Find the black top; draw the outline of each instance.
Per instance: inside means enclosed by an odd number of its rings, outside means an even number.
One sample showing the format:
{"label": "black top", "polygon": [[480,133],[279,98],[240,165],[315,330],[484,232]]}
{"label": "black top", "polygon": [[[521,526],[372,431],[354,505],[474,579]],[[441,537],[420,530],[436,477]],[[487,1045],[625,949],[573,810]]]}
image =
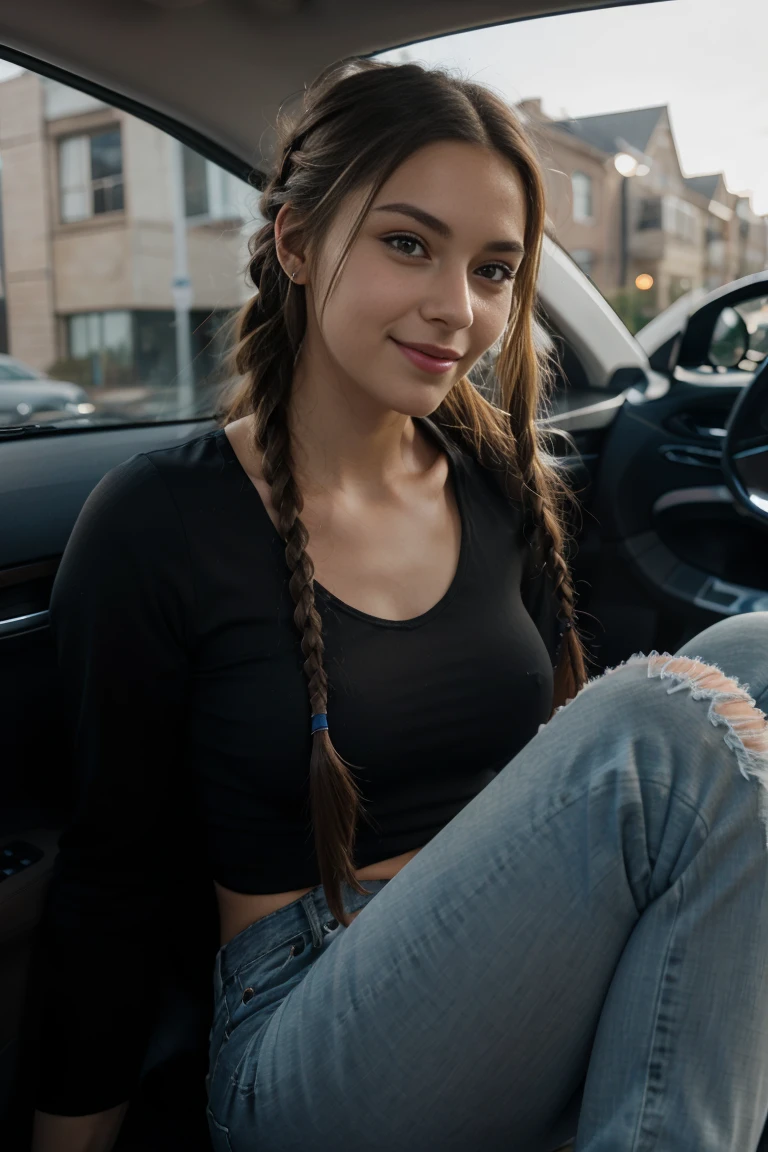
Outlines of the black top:
{"label": "black top", "polygon": [[[134,1090],[151,1021],[153,954],[195,852],[210,878],[237,892],[266,894],[318,885],[309,814],[310,706],[283,542],[222,428],[177,446],[134,456],[107,474],[87,499],[68,544],[53,588],[51,622],[73,727],[80,802],[63,836],[44,923],[46,984],[38,1108],[75,1116],[116,1105]],[[494,478],[445,439],[429,420],[418,424],[447,450],[462,527],[459,565],[448,591],[430,610],[408,621],[386,621],[352,608],[316,584],[329,682],[328,721],[335,748],[355,767],[368,819],[359,822],[354,863],[359,868],[424,845],[474,797],[535,733],[550,714],[559,630],[551,587],[523,534],[523,514],[503,496]]]}

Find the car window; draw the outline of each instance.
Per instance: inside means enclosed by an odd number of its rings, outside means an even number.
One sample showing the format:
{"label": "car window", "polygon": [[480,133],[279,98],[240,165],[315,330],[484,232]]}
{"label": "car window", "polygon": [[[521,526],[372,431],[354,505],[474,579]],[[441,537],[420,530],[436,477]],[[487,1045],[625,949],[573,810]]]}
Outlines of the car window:
{"label": "car window", "polygon": [[[138,118],[49,78],[6,66],[0,70],[0,209],[0,350],[47,378],[12,405],[0,403],[0,423],[55,421],[61,427],[205,417],[214,411],[232,335],[228,323],[253,290],[245,276],[248,237],[258,225],[257,193],[247,183]],[[744,52],[744,28],[754,44],[768,31],[768,8],[758,0],[730,0],[728,23],[718,22],[718,85],[699,64],[706,56],[713,20],[693,17],[693,3],[715,16],[719,0],[681,0],[675,5],[653,3],[531,20],[441,37],[383,53],[378,58],[445,66],[496,89],[516,107],[541,157],[548,194],[549,231],[634,333],[697,295],[768,266],[768,177],[759,125],[767,113],[761,56]],[[585,380],[581,364],[555,333],[560,359],[557,391]],[[764,312],[746,317],[751,337],[748,370],[766,347]],[[491,361],[474,374],[482,383]]]}
{"label": "car window", "polygon": [[[548,17],[444,36],[380,54],[379,59],[443,66],[491,87],[515,106],[533,138],[544,168],[551,232],[634,333],[684,296],[692,297],[768,267],[768,167],[765,162],[765,127],[768,105],[761,54],[745,50],[745,44],[763,42],[768,34],[768,7],[763,0],[730,0],[725,20],[721,0],[677,0],[676,4],[650,3]],[[716,59],[717,82],[701,61]]]}
{"label": "car window", "polygon": [[27,396],[14,393],[14,408],[0,401],[0,423],[53,422],[63,427],[177,419],[211,414],[222,375],[227,322],[252,292],[246,281],[247,239],[258,225],[258,194],[253,187],[138,118],[55,81],[19,70],[0,84],[2,244],[0,255],[0,382],[43,374],[47,379],[31,381]]}

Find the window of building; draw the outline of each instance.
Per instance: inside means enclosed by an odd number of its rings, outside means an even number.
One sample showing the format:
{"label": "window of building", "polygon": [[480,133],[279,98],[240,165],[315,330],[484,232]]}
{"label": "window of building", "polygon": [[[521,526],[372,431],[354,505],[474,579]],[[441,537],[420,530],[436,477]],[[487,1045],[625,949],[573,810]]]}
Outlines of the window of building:
{"label": "window of building", "polygon": [[592,178],[585,173],[578,171],[572,174],[573,212],[573,220],[579,222],[593,221],[593,185]]}
{"label": "window of building", "polygon": [[110,311],[76,314],[68,317],[68,347],[71,360],[78,362],[80,380],[94,387],[121,387],[133,383],[133,334],[131,313],[127,311]]}
{"label": "window of building", "polygon": [[663,198],[662,205],[662,217],[664,230],[682,241],[689,243],[695,242],[697,238],[697,220],[698,214],[695,206],[674,195],[668,195]]}
{"label": "window of building", "polygon": [[662,203],[660,197],[645,198],[640,202],[638,215],[637,230],[654,230],[661,229],[662,225]]}
{"label": "window of building", "polygon": [[594,253],[590,250],[581,249],[570,252],[572,257],[579,267],[588,277],[592,277],[594,266]]}
{"label": "window of building", "polygon": [[207,173],[207,160],[201,155],[184,146],[182,153],[183,157],[183,170],[185,205],[185,212],[187,217],[207,216],[209,211],[209,203]]}
{"label": "window of building", "polygon": [[248,217],[244,204],[244,195],[249,188],[239,179],[192,150],[183,147],[183,171],[186,218],[203,218],[213,220],[242,220]]}
{"label": "window of building", "polygon": [[74,222],[97,215],[124,209],[123,165],[120,128],[115,128],[94,134],[66,137],[59,142],[59,167],[60,213],[62,222]]}
{"label": "window of building", "polygon": [[[103,390],[130,388],[131,396],[122,393],[121,402],[128,406],[139,403],[141,415],[159,418],[166,414],[173,418],[177,405],[175,389],[178,377],[175,314],[170,310],[133,310],[81,313],[66,317],[68,360],[60,366],[69,378],[85,387]],[[213,410],[215,406],[213,391],[224,382],[224,358],[231,335],[227,325],[234,315],[234,309],[209,310],[191,309],[190,314],[191,357],[195,387],[200,400],[208,404],[200,414]]]}

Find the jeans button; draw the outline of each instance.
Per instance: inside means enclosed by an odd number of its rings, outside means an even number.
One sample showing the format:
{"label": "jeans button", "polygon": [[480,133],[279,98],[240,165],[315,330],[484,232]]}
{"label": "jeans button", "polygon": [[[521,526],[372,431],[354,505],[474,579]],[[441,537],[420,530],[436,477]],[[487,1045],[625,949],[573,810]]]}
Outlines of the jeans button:
{"label": "jeans button", "polygon": [[242,998],[242,1003],[246,1004],[252,999],[255,994],[253,988],[249,987],[243,991]]}
{"label": "jeans button", "polygon": [[294,944],[291,948],[290,953],[291,956],[295,956],[300,954],[304,950],[305,946],[303,939],[301,939]]}

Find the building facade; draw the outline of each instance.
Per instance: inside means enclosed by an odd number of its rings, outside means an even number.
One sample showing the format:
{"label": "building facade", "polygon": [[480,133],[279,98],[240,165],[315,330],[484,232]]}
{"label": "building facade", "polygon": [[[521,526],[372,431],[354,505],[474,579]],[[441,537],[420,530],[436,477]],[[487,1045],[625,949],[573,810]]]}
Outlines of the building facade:
{"label": "building facade", "polygon": [[682,172],[667,107],[663,106],[557,121],[544,115],[540,100],[525,100],[518,108],[537,142],[545,173],[552,233],[635,330],[687,291],[710,289],[768,266],[768,220],[753,213],[748,199],[729,192],[721,173],[687,179]]}
{"label": "building facade", "polygon": [[143,391],[171,386],[178,372],[176,321],[180,287],[190,327],[189,356],[196,381],[204,379],[216,362],[214,350],[218,328],[250,294],[244,274],[245,239],[255,226],[255,191],[143,121],[70,88],[27,72],[0,85],[0,149],[2,173],[4,259],[3,280],[7,309],[8,351],[35,368],[99,391]]}

